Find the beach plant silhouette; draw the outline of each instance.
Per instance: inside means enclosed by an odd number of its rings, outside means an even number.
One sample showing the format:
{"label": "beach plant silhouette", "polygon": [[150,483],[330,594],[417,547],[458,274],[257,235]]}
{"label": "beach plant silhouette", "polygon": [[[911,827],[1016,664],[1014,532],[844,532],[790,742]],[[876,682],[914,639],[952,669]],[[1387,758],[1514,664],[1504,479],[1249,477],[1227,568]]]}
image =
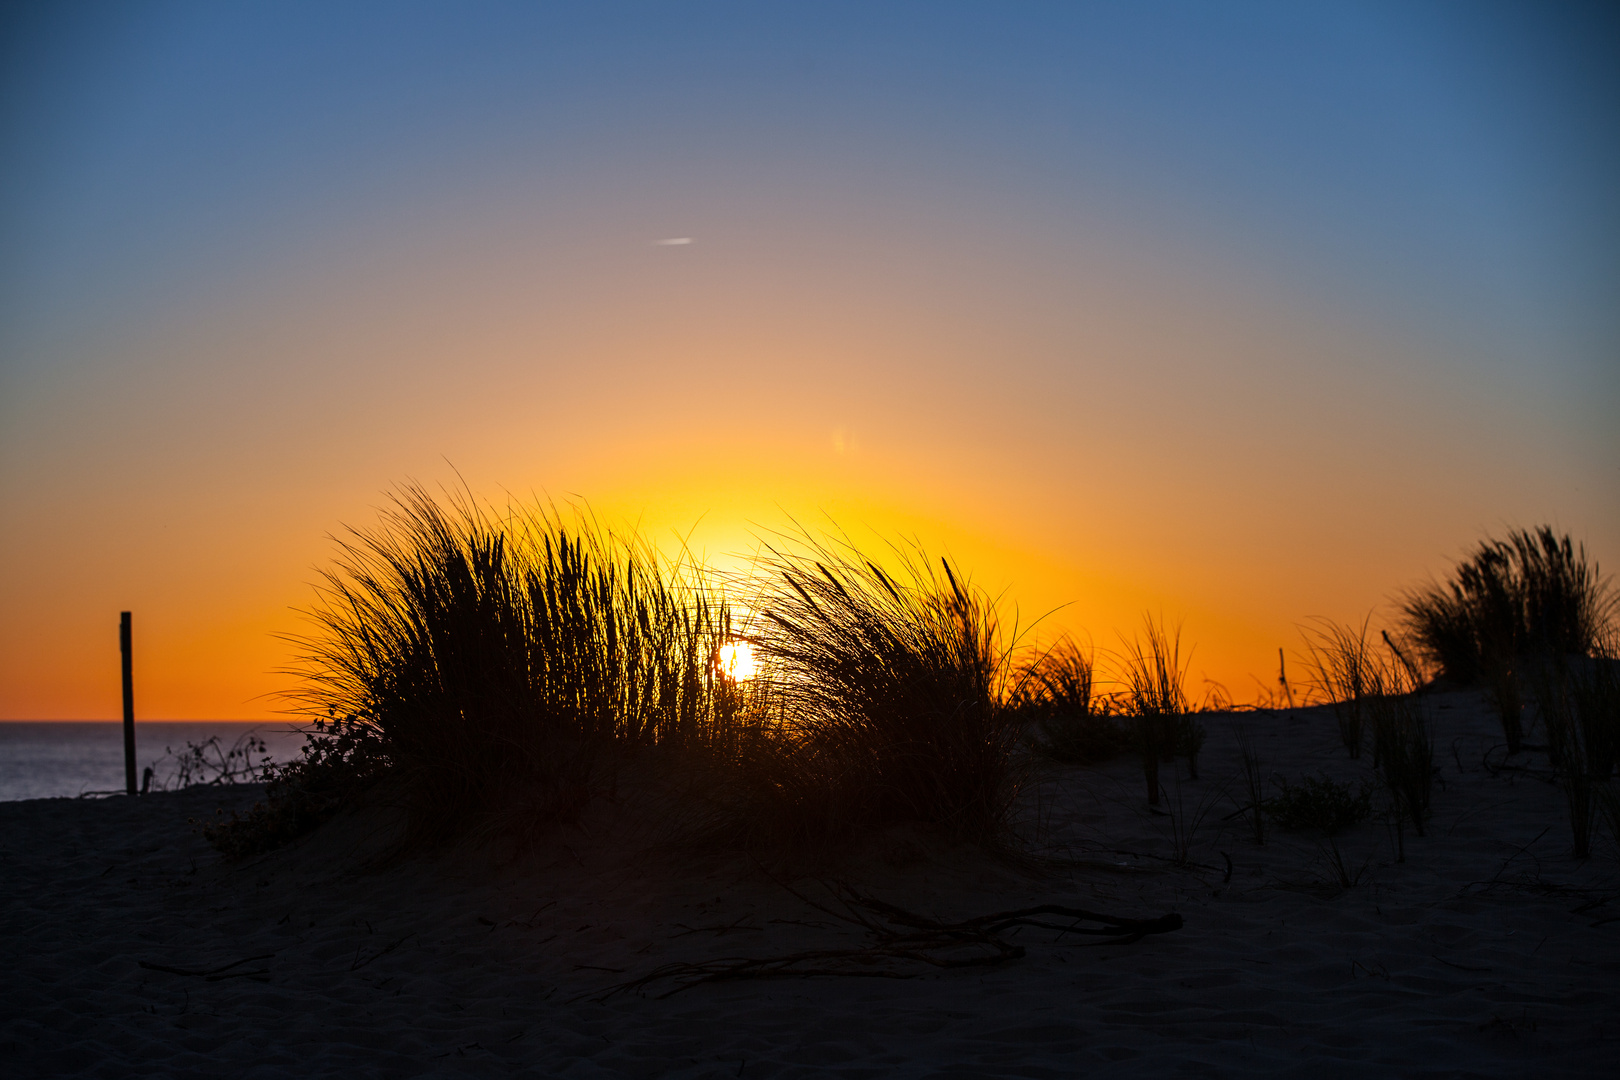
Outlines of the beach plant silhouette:
{"label": "beach plant silhouette", "polygon": [[1266,790],[1264,768],[1249,728],[1242,722],[1234,720],[1231,725],[1233,737],[1238,749],[1243,783],[1242,791],[1247,801],[1238,808],[1249,820],[1253,839],[1256,845],[1265,845],[1265,816]]}
{"label": "beach plant silhouette", "polygon": [[1015,714],[1006,704],[1010,652],[994,601],[970,583],[948,559],[934,560],[917,544],[891,544],[886,571],[845,536],[820,539],[803,532],[766,547],[757,568],[758,594],[749,603],[760,615],[751,637],[768,689],[769,707],[754,715],[749,739],[743,740],[729,792],[734,817],[754,838],[781,844],[818,846],[855,830],[910,822],[978,843],[998,844],[1004,840],[1021,776],[1012,754],[1019,734]]}
{"label": "beach plant silhouette", "polygon": [[1280,792],[1262,802],[1263,813],[1281,829],[1319,835],[1319,855],[1331,875],[1333,887],[1344,891],[1359,884],[1371,863],[1371,856],[1358,865],[1351,860],[1339,846],[1338,834],[1372,816],[1374,783],[1363,780],[1358,787],[1335,781],[1324,773],[1316,777],[1305,776],[1296,784],[1280,778]]}
{"label": "beach plant silhouette", "polygon": [[1007,703],[1030,733],[1031,748],[1043,756],[1065,764],[1095,764],[1112,758],[1131,746],[1131,736],[1115,715],[1111,700],[1096,693],[1096,667],[1093,655],[1066,638],[1038,652],[1020,667]]}
{"label": "beach plant silhouette", "polygon": [[1369,712],[1369,701],[1375,676],[1376,657],[1368,640],[1369,617],[1358,626],[1339,624],[1327,619],[1318,619],[1303,631],[1313,674],[1313,687],[1329,701],[1339,729],[1341,740],[1351,759],[1360,758],[1364,744]]}
{"label": "beach plant silhouette", "polygon": [[[1606,657],[1580,658],[1546,657],[1533,666],[1532,681],[1534,699],[1547,739],[1548,756],[1566,800],[1571,825],[1573,853],[1578,859],[1590,856],[1593,827],[1599,814],[1620,827],[1620,803],[1610,782],[1620,758],[1620,661]],[[1615,830],[1616,843],[1620,843],[1620,830]]]}
{"label": "beach plant silhouette", "polygon": [[1328,837],[1367,819],[1372,813],[1372,784],[1364,782],[1357,790],[1347,783],[1338,783],[1323,773],[1318,777],[1304,776],[1298,784],[1281,783],[1281,791],[1262,805],[1266,815],[1283,830],[1320,831]]}
{"label": "beach plant silhouette", "polygon": [[179,790],[198,785],[219,786],[258,783],[268,779],[273,763],[266,740],[255,730],[239,734],[228,747],[217,734],[199,742],[187,741],[182,752],[166,746],[164,755],[144,767],[141,790],[143,794],[150,791]]}
{"label": "beach plant silhouette", "polygon": [[[1419,695],[1420,677],[1399,655],[1379,657],[1372,670],[1367,701],[1369,723],[1373,733],[1374,763],[1388,795],[1399,838],[1406,824],[1410,824],[1420,837],[1425,835],[1425,824],[1429,815],[1435,776],[1433,735],[1423,701]],[[1405,839],[1400,839],[1402,859]]]}
{"label": "beach plant silhouette", "polygon": [[470,829],[526,828],[573,817],[591,796],[604,764],[635,747],[700,742],[709,736],[728,688],[713,659],[730,635],[728,609],[692,564],[667,560],[634,534],[618,535],[584,512],[566,516],[548,503],[495,511],[461,495],[444,505],[413,484],[395,493],[377,528],[351,530],[309,613],[316,630],[300,638],[298,709],[321,726],[333,721],[341,738],[316,737],[321,744],[279,775],[267,794],[312,806],[285,816],[300,823],[330,811],[360,780],[385,782],[408,813],[408,844],[439,841]]}
{"label": "beach plant silhouette", "polygon": [[1595,562],[1589,562],[1584,547],[1544,526],[1529,530],[1512,530],[1505,541],[1486,539],[1455,568],[1449,581],[1409,591],[1402,602],[1404,625],[1425,656],[1448,678],[1462,684],[1484,683],[1499,714],[1510,754],[1520,751],[1523,741],[1523,684],[1526,661],[1539,656],[1593,656],[1602,653],[1615,634],[1616,596]]}
{"label": "beach plant silhouette", "polygon": [[[813,540],[767,547],[752,582],[750,631],[736,629],[723,592],[700,566],[664,558],[636,536],[615,534],[584,513],[568,517],[549,505],[492,510],[461,496],[442,503],[414,485],[398,491],[376,528],[352,531],[322,581],[311,632],[299,638],[297,707],[315,726],[302,758],[272,769],[265,802],[248,813],[207,827],[220,849],[241,855],[286,841],[377,790],[407,811],[406,847],[445,841],[470,831],[526,834],[576,817],[593,796],[612,790],[623,765],[648,749],[695,804],[691,817],[755,843],[820,845],[855,830],[908,822],[992,845],[1004,841],[1020,779],[1011,653],[994,602],[944,559],[934,563],[919,546],[894,545],[891,572],[846,542]],[[748,641],[760,671],[743,685],[722,669],[722,647]]]}
{"label": "beach plant silhouette", "polygon": [[1159,775],[1161,762],[1172,762],[1179,752],[1188,758],[1190,778],[1197,779],[1197,758],[1203,742],[1204,729],[1191,713],[1184,686],[1186,670],[1180,655],[1180,628],[1168,629],[1161,620],[1146,615],[1142,634],[1124,642],[1123,671],[1123,701],[1142,763],[1148,803],[1154,807],[1160,804],[1161,787]]}

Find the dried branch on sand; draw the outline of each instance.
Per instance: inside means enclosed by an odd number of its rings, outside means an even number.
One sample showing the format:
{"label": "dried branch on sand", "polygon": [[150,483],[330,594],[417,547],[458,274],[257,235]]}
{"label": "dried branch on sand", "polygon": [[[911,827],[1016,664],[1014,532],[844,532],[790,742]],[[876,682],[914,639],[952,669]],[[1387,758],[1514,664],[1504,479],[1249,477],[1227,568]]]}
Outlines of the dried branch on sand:
{"label": "dried branch on sand", "polygon": [[994,965],[1023,957],[1026,949],[1003,938],[1005,931],[1026,927],[1111,939],[1092,944],[1130,944],[1148,935],[1180,930],[1184,920],[1174,912],[1152,919],[1126,919],[1061,905],[1048,904],[984,915],[957,922],[943,922],[905,910],[840,883],[828,887],[838,902],[837,909],[793,893],[817,910],[865,931],[873,941],[857,948],[807,950],[774,957],[723,957],[696,963],[678,962],[664,965],[639,978],[613,986],[595,998],[600,1002],[624,992],[644,992],[655,983],[671,982],[675,985],[657,996],[663,999],[702,983],[752,979],[842,976],[908,979],[922,972],[906,969],[909,964],[944,969]]}

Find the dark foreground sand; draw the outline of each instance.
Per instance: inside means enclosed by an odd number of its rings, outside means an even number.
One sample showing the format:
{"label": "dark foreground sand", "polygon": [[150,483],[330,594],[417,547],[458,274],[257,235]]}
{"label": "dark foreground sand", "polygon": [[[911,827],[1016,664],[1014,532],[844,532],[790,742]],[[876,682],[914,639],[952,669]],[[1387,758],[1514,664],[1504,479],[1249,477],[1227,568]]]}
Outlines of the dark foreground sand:
{"label": "dark foreground sand", "polygon": [[[1532,773],[1483,769],[1496,726],[1473,695],[1431,697],[1443,778],[1428,839],[1407,838],[1407,862],[1398,864],[1385,826],[1365,824],[1339,838],[1348,861],[1366,868],[1357,887],[1337,888],[1318,840],[1285,834],[1258,848],[1231,812],[1238,763],[1226,720],[1213,717],[1200,780],[1179,785],[1187,818],[1206,808],[1185,869],[1148,856],[1172,854],[1170,820],[1145,814],[1132,765],[1054,771],[1029,807],[1046,821],[1046,843],[1086,863],[1033,878],[979,855],[893,834],[850,861],[847,876],[888,900],[937,915],[962,917],[1041,901],[1135,916],[1182,912],[1185,929],[1127,945],[1091,949],[1047,931],[1020,932],[1027,956],[992,969],[920,972],[913,980],[841,978],[700,985],[666,999],[625,994],[597,1003],[598,991],[669,962],[861,943],[859,929],[834,924],[743,859],[646,848],[643,833],[598,814],[589,837],[566,831],[502,866],[491,852],[434,857],[359,873],[354,861],[374,840],[363,821],[336,825],[296,848],[240,867],[223,864],[186,824],[258,792],[195,790],[137,800],[0,803],[0,1074],[20,1076],[849,1076],[1615,1076],[1620,1069],[1620,880],[1608,842],[1584,865],[1571,859],[1561,793]],[[1348,779],[1368,769],[1344,756],[1328,716],[1307,710],[1291,717],[1249,718],[1268,769],[1293,778],[1320,770]],[[254,956],[213,981],[140,965],[210,971]]]}

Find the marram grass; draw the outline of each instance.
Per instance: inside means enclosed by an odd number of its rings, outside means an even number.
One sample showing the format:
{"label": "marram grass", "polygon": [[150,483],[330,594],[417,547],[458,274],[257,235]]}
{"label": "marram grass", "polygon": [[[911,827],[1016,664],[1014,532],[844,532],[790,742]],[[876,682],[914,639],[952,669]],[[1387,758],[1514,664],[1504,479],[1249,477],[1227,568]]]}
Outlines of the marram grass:
{"label": "marram grass", "polygon": [[820,541],[805,535],[769,549],[758,567],[758,595],[750,602],[759,615],[753,642],[772,695],[770,705],[737,768],[735,794],[748,804],[750,827],[776,842],[821,844],[852,830],[913,822],[968,839],[993,842],[1004,832],[1020,782],[1013,752],[1020,731],[1005,701],[1009,654],[994,603],[945,560],[935,563],[919,548],[894,548],[898,568],[890,572],[846,541]]}
{"label": "marram grass", "polygon": [[654,744],[695,743],[711,737],[727,691],[713,659],[729,635],[728,610],[693,566],[668,561],[634,535],[620,536],[581,513],[570,518],[544,504],[496,512],[463,498],[444,507],[418,486],[399,491],[377,528],[353,531],[324,578],[311,617],[315,630],[299,639],[300,710],[316,719],[345,717],[374,739],[388,766],[388,781],[409,810],[413,837],[433,840],[509,819],[529,825],[570,818],[590,798],[603,768],[617,753]]}

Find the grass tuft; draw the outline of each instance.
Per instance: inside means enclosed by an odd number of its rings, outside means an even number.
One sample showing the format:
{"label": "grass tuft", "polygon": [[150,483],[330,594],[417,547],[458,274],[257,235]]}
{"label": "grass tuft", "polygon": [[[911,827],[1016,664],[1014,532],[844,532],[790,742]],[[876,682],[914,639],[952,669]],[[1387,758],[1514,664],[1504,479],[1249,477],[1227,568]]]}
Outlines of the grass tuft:
{"label": "grass tuft", "polygon": [[254,819],[277,833],[320,817],[307,807],[326,806],[326,795],[350,797],[357,782],[385,777],[409,815],[407,844],[441,841],[472,829],[525,831],[574,816],[592,794],[605,762],[636,747],[710,739],[727,689],[713,659],[729,635],[729,613],[691,567],[667,562],[637,537],[616,535],[582,513],[570,521],[544,504],[497,513],[462,497],[443,506],[419,486],[398,491],[377,528],[352,531],[324,578],[311,616],[316,631],[301,639],[299,710],[320,722],[345,716],[341,739],[320,748],[270,786],[267,818]]}
{"label": "grass tuft", "polygon": [[1020,777],[1011,754],[1018,736],[1015,712],[1004,703],[1009,660],[994,602],[968,582],[947,559],[934,563],[920,547],[895,547],[899,569],[887,572],[846,539],[820,541],[806,535],[769,550],[761,563],[758,632],[753,639],[770,700],[742,751],[736,778],[747,797],[749,827],[777,842],[818,845],[856,829],[910,822],[935,827],[960,838],[996,844],[1005,834]]}
{"label": "grass tuft", "polygon": [[1114,757],[1131,746],[1131,736],[1115,718],[1108,699],[1095,693],[1095,664],[1093,656],[1066,639],[1040,653],[1018,670],[1008,703],[1022,725],[1034,728],[1030,743],[1037,753],[1064,764],[1096,764]]}
{"label": "grass tuft", "polygon": [[1247,803],[1241,807],[1250,821],[1253,839],[1257,845],[1265,845],[1265,815],[1264,808],[1266,803],[1264,771],[1262,763],[1247,726],[1235,720],[1232,725],[1233,735],[1239,751]]}
{"label": "grass tuft", "polygon": [[1204,729],[1192,714],[1184,686],[1186,669],[1180,656],[1180,628],[1171,629],[1148,615],[1142,635],[1125,642],[1123,681],[1125,686],[1123,700],[1141,758],[1149,805],[1158,806],[1160,799],[1159,765],[1181,754],[1188,759],[1190,777],[1197,780],[1197,758],[1204,739]]}
{"label": "grass tuft", "polygon": [[1326,619],[1317,619],[1316,626],[1306,629],[1305,634],[1315,688],[1325,696],[1331,704],[1343,744],[1352,759],[1358,759],[1362,752],[1369,715],[1369,699],[1376,676],[1376,658],[1368,642],[1368,618],[1358,627],[1338,624]]}
{"label": "grass tuft", "polygon": [[1425,823],[1429,815],[1435,774],[1433,734],[1419,692],[1418,674],[1399,655],[1381,660],[1373,669],[1368,705],[1374,745],[1374,761],[1389,795],[1398,834],[1408,822],[1420,836],[1425,836]]}
{"label": "grass tuft", "polygon": [[1447,584],[1434,584],[1409,592],[1402,604],[1406,627],[1427,658],[1447,677],[1462,684],[1501,680],[1525,657],[1544,654],[1589,656],[1598,654],[1614,633],[1616,599],[1595,562],[1588,562],[1584,547],[1542,525],[1534,530],[1513,530],[1505,541],[1487,539],[1455,569]]}
{"label": "grass tuft", "polygon": [[1620,844],[1620,809],[1609,782],[1620,759],[1620,661],[1604,657],[1583,659],[1550,656],[1533,668],[1532,682],[1537,709],[1546,733],[1549,758],[1566,797],[1572,830],[1573,854],[1582,859],[1590,855],[1593,826],[1600,812],[1608,820]]}

